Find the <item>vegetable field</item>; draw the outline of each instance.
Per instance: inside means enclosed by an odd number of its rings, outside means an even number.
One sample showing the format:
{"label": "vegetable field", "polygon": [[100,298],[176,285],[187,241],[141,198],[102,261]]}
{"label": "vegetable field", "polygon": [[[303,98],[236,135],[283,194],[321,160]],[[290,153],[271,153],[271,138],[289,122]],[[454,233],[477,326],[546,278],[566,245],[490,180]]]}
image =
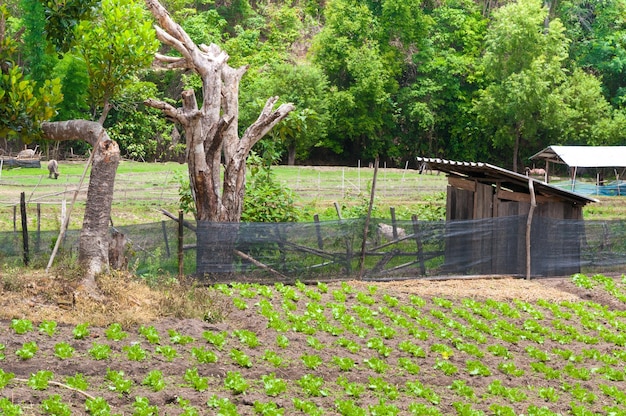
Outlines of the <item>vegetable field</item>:
{"label": "vegetable field", "polygon": [[248,284],[217,285],[210,289],[228,302],[218,323],[212,311],[206,310],[205,319],[168,319],[126,327],[116,322],[99,327],[87,322],[69,325],[50,320],[38,322],[22,317],[0,321],[0,414],[183,415],[213,414],[226,415],[455,415],[596,415],[626,415],[626,393],[623,388],[626,377],[626,278],[577,275],[559,282],[562,297],[551,296],[555,289],[536,281],[539,295],[534,298],[516,297],[514,287],[527,281],[507,280],[512,290],[489,296],[489,280],[461,282],[478,289],[472,296],[457,292],[420,293],[421,282],[373,285],[355,281],[329,284],[264,285]]}

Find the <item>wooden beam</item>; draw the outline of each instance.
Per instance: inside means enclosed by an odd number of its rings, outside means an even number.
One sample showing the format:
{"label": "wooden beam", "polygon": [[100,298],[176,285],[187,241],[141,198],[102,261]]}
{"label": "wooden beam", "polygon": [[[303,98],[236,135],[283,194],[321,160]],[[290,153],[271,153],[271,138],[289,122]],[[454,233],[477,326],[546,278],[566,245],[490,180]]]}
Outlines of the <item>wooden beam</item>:
{"label": "wooden beam", "polygon": [[[531,195],[523,193],[518,192],[508,191],[500,189],[498,190],[496,195],[498,199],[503,200],[509,200],[518,202],[522,202],[531,203]],[[540,195],[536,195],[535,199],[537,203],[545,203],[549,202],[553,200],[553,198],[548,197]]]}
{"label": "wooden beam", "polygon": [[448,183],[449,185],[457,188],[474,192],[476,191],[476,182],[474,181],[467,180],[459,177],[453,176],[449,176],[448,179]]}

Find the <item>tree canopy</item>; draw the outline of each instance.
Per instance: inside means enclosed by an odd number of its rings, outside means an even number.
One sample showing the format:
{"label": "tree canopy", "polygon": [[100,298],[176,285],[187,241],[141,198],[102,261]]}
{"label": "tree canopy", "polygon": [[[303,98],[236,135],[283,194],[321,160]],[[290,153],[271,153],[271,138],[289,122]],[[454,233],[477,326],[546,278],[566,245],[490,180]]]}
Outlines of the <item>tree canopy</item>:
{"label": "tree canopy", "polygon": [[[624,113],[626,45],[624,39],[626,0],[609,0],[599,3],[577,0],[549,3],[533,0],[486,2],[458,0],[431,2],[412,0],[339,0],[260,3],[243,0],[228,2],[172,0],[163,3],[196,44],[216,44],[229,55],[229,64],[249,68],[241,81],[240,136],[245,126],[253,122],[268,95],[276,95],[297,107],[265,140],[275,141],[284,163],[354,163],[370,161],[376,154],[389,166],[401,166],[419,156],[485,161],[520,170],[529,163],[527,157],[549,144],[625,144]],[[36,0],[6,0],[2,26],[2,57],[3,95],[0,99],[0,134],[18,149],[26,137],[13,132],[35,131],[37,124],[58,112],[58,117],[96,117],[110,104],[109,126],[119,142],[122,154],[141,160],[179,159],[184,133],[179,126],[168,126],[141,103],[147,94],[176,106],[179,102],[184,89],[203,89],[199,77],[180,68],[156,69],[130,74],[118,73],[135,59],[150,59],[142,48],[152,49],[154,44],[133,44],[130,34],[146,37],[153,29],[150,17],[125,0],[115,0],[121,15],[107,15],[108,3],[89,0],[48,1]],[[108,68],[93,67],[88,63],[105,60],[113,53],[125,65]],[[136,86],[134,93],[119,94],[116,90],[128,81]],[[47,96],[51,105],[33,101]],[[66,100],[54,102],[60,90]],[[133,29],[121,26],[134,19]]]}

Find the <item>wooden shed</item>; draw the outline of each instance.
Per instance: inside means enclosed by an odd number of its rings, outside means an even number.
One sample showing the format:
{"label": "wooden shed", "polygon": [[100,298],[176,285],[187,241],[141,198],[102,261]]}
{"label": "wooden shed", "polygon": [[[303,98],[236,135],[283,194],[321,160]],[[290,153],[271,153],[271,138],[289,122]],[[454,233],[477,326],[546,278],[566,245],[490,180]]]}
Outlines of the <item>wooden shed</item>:
{"label": "wooden shed", "polygon": [[552,186],[542,181],[486,163],[453,161],[433,158],[418,158],[418,162],[425,163],[431,168],[448,174],[444,271],[448,273],[473,274],[505,274],[535,276],[552,276],[569,275],[580,271],[581,244],[584,238],[584,228],[582,220],[582,209],[585,204],[598,200]]}

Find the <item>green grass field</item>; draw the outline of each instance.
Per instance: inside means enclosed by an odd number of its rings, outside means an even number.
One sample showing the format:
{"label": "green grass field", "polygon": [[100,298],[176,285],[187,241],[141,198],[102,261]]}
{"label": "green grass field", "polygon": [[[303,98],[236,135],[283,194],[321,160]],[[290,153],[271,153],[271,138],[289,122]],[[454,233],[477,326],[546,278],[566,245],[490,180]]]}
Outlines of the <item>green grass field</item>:
{"label": "green grass field", "polygon": [[[364,167],[275,166],[273,170],[276,179],[293,191],[295,202],[302,212],[301,221],[311,221],[314,214],[319,214],[322,219],[337,219],[335,203],[340,207],[344,216],[352,216],[364,211],[368,204],[375,169]],[[181,178],[186,178],[187,170],[186,165],[171,162],[165,163],[149,163],[122,161],[117,172],[112,217],[114,224],[123,225],[153,222],[163,219],[161,208],[174,212],[178,209],[178,189]],[[69,205],[79,184],[85,168],[85,162],[60,162],[61,175],[58,180],[49,179],[45,165],[38,169],[5,169],[0,172],[0,231],[13,229],[13,209],[18,204],[23,191],[29,207],[29,217],[33,218],[36,214],[36,205],[40,204],[42,230],[58,228],[63,200]],[[397,219],[409,219],[414,214],[422,215],[425,205],[445,206],[446,175],[442,174],[420,174],[414,169],[388,169],[383,167],[379,169],[376,183],[375,216],[390,218],[390,207],[395,208]],[[601,197],[599,202],[585,206],[584,213],[586,219],[617,219],[626,217],[626,197]],[[78,202],[72,212],[70,228],[80,228],[89,175],[89,172],[77,198]]]}

